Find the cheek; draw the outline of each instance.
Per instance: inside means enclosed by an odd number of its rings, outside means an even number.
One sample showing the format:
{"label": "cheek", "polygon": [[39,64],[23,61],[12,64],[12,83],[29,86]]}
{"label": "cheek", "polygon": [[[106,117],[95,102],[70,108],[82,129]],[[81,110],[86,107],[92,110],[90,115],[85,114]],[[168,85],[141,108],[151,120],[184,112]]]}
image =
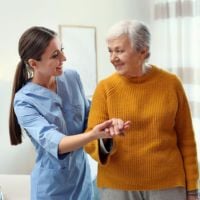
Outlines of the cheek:
{"label": "cheek", "polygon": [[135,60],[135,59],[134,55],[129,55],[131,54],[127,55],[125,59],[126,59],[126,62],[131,63]]}
{"label": "cheek", "polygon": [[58,59],[54,59],[50,61],[49,60],[48,65],[49,67],[53,68],[57,65],[58,65],[59,62]]}
{"label": "cheek", "polygon": [[129,59],[127,55],[125,53],[124,55],[120,55],[119,58],[121,62],[127,62]]}

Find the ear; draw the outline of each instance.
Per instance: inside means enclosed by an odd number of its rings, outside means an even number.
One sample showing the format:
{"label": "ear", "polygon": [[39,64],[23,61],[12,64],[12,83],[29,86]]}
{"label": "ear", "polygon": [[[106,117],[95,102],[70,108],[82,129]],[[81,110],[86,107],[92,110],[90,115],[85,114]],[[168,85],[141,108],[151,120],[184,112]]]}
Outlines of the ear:
{"label": "ear", "polygon": [[149,57],[149,50],[146,46],[140,53],[143,59],[144,58],[145,59]]}
{"label": "ear", "polygon": [[28,59],[28,65],[32,68],[34,69],[37,68],[37,61],[34,59]]}

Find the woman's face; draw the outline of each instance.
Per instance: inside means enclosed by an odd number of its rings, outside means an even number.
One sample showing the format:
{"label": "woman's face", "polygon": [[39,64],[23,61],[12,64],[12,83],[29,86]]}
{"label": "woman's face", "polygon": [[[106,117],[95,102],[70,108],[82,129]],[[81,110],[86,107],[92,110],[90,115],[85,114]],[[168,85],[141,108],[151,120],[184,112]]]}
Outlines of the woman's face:
{"label": "woman's face", "polygon": [[50,41],[49,45],[46,49],[42,56],[40,61],[35,61],[34,64],[36,66],[32,67],[34,68],[34,75],[47,76],[45,77],[56,76],[61,75],[63,71],[63,63],[66,59],[65,55],[64,57],[63,49],[59,40],[56,36],[55,38],[54,38]]}
{"label": "woman's face", "polygon": [[138,70],[142,70],[142,66],[145,59],[146,54],[146,50],[145,52],[136,52],[132,46],[128,36],[124,35],[123,35],[108,41],[108,50],[110,54],[110,61],[114,66],[118,73],[119,73],[122,75],[129,77],[134,75],[134,72],[137,72]]}

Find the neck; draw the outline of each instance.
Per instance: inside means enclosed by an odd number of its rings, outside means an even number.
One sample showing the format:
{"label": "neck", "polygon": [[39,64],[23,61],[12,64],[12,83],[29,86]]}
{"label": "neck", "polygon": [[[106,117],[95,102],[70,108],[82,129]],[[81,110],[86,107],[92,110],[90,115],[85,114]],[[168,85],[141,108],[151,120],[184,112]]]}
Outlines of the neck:
{"label": "neck", "polygon": [[140,77],[147,73],[148,71],[151,67],[152,66],[146,63],[143,64],[143,65],[138,68],[135,68],[133,69],[131,77]]}
{"label": "neck", "polygon": [[34,77],[33,76],[32,82],[42,86],[52,91],[56,92],[56,81],[54,76],[53,76],[49,78],[44,79],[46,78],[44,78],[40,80],[38,78]]}
{"label": "neck", "polygon": [[148,73],[147,72],[151,67],[152,66],[147,63],[144,63],[142,67],[142,73],[144,74]]}

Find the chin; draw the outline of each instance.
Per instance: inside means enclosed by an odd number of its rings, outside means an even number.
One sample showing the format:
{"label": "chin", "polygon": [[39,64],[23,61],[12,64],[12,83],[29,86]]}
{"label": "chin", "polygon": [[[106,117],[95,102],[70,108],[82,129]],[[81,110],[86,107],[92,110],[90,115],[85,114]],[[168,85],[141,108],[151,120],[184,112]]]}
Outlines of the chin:
{"label": "chin", "polygon": [[58,70],[60,71],[57,70],[55,74],[57,75],[55,76],[59,76],[62,75],[63,71],[64,70]]}
{"label": "chin", "polygon": [[117,73],[121,75],[125,75],[126,73],[125,72],[121,70],[117,70]]}

